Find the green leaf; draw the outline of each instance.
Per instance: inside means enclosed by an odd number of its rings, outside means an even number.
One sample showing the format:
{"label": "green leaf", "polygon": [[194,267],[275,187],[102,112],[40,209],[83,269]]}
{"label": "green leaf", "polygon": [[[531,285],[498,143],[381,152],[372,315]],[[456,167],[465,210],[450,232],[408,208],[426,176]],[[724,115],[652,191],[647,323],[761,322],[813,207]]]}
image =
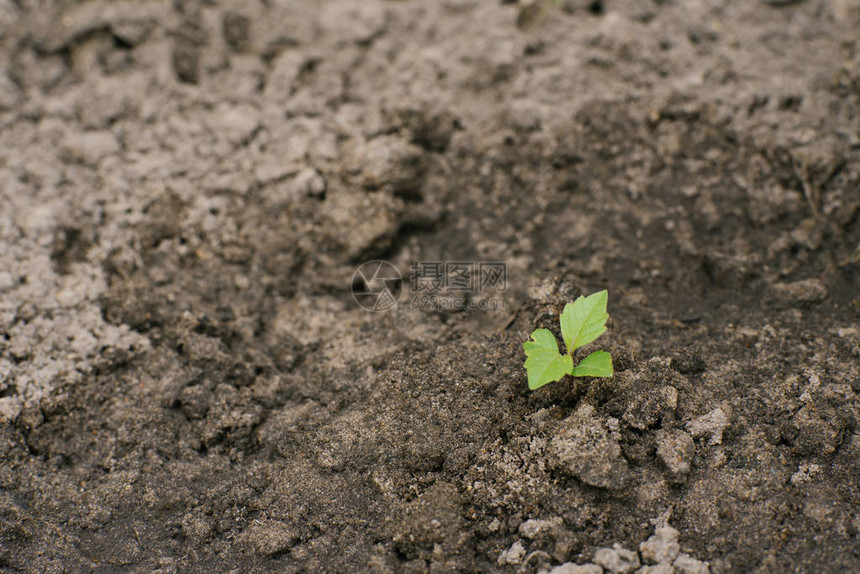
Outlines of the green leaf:
{"label": "green leaf", "polygon": [[568,303],[565,307],[560,318],[562,334],[568,353],[572,354],[575,350],[593,341],[606,331],[606,323],[609,316],[606,310],[608,295],[608,291],[604,290],[586,297],[581,296],[573,303]]}
{"label": "green leaf", "polygon": [[573,368],[571,374],[576,377],[583,377],[587,376],[596,377],[603,377],[607,378],[613,376],[613,368],[611,356],[607,351],[595,351],[583,359],[577,366]]}
{"label": "green leaf", "polygon": [[571,355],[562,355],[559,351],[558,343],[554,335],[548,329],[537,329],[531,335],[531,340],[524,342],[523,347],[527,357],[523,367],[527,369],[529,388],[535,390],[548,383],[559,380],[572,371],[573,361]]}

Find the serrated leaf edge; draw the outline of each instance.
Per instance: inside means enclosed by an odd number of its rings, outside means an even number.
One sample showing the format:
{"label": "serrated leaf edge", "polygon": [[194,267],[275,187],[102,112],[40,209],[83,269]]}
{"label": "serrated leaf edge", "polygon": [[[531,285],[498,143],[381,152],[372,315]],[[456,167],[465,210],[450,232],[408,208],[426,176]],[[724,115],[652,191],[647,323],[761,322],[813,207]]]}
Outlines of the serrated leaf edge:
{"label": "serrated leaf edge", "polygon": [[[607,331],[606,324],[609,317],[607,310],[608,296],[608,290],[604,289],[586,297],[581,295],[572,303],[566,304],[564,309],[559,317],[559,321],[565,346],[568,354],[572,354],[575,350],[594,341]],[[584,304],[601,296],[605,299],[602,307],[596,307],[590,310],[583,319],[576,332],[572,334],[571,341],[566,338],[563,318],[567,313],[572,313],[576,307]],[[600,332],[587,341],[581,342],[576,342],[582,332],[583,328],[595,311],[605,316],[602,323]]]}

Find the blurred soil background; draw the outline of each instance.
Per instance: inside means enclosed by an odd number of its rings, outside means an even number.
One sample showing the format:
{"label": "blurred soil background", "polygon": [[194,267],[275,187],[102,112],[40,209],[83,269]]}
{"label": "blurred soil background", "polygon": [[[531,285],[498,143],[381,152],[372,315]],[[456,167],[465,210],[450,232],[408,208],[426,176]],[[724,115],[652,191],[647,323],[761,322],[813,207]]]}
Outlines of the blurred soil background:
{"label": "blurred soil background", "polygon": [[[0,0],[0,569],[4,572],[540,572],[565,564],[567,573],[850,572],[860,561],[860,1],[607,0],[522,3],[481,0],[56,1]],[[413,309],[406,291],[395,310],[370,314],[350,294],[356,267],[372,259],[391,261],[406,279],[413,261],[504,261],[508,267],[504,309],[454,312]],[[617,374],[609,380],[568,380],[529,392],[521,344],[535,327],[554,328],[565,301],[608,288],[611,331],[595,344],[612,352]]]}

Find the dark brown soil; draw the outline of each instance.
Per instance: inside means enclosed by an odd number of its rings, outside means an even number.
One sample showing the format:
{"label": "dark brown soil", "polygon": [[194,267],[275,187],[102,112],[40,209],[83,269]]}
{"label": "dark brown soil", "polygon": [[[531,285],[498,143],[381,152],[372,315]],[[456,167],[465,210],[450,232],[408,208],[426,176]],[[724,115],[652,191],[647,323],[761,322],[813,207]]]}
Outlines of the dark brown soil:
{"label": "dark brown soil", "polygon": [[[589,572],[847,572],[860,570],[860,38],[860,4],[853,0],[777,2],[586,0],[526,3],[468,0],[66,1],[0,0],[0,572],[546,572],[563,563],[594,564]],[[407,278],[413,261],[505,261],[508,270],[503,310],[414,310],[407,281],[399,306],[384,312],[363,311],[350,293],[356,267],[374,258],[391,262]],[[566,379],[531,393],[527,388],[522,343],[536,326],[554,329],[564,303],[603,288],[609,291],[610,330],[598,343],[615,357],[613,379]]]}

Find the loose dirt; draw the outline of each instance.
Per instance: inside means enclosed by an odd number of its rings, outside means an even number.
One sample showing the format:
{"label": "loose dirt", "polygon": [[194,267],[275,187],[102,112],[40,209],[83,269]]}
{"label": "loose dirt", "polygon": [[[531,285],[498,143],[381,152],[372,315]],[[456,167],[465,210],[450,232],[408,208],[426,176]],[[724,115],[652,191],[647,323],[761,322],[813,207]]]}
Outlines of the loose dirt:
{"label": "loose dirt", "polygon": [[[0,568],[5,572],[446,572],[545,571],[568,562],[567,572],[844,572],[860,570],[860,6],[855,0],[774,2],[608,0],[524,3],[489,1],[0,1]],[[521,344],[535,327],[555,329],[563,303],[608,288],[611,329],[596,345],[613,353],[614,378],[568,380],[529,392]],[[413,261],[505,262],[504,308],[491,310],[414,309],[408,278]],[[354,270],[369,259],[390,261],[404,278],[400,304],[384,312],[367,312],[352,297]]]}

